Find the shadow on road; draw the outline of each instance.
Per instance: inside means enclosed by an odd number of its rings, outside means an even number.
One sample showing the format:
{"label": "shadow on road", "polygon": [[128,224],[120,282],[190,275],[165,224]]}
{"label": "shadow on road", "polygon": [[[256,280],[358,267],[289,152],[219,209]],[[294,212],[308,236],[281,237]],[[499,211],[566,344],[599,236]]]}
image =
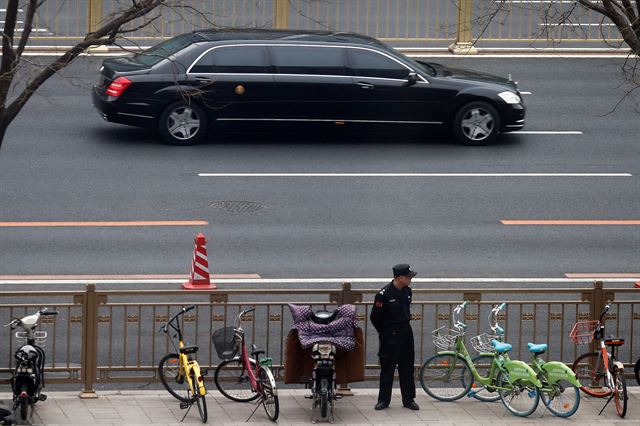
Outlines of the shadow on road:
{"label": "shadow on road", "polygon": [[[442,131],[426,136],[415,131],[371,131],[353,130],[339,131],[323,129],[304,130],[306,131],[262,129],[218,129],[211,130],[206,138],[198,145],[211,146],[215,145],[220,146],[252,144],[250,145],[287,145],[306,146],[327,145],[331,146],[348,145],[386,145],[393,144],[412,145],[447,146],[463,148],[453,137]],[[155,131],[146,129],[115,125],[109,128],[95,128],[94,133],[94,139],[101,143],[112,145],[149,145],[168,146]],[[516,146],[521,144],[521,138],[516,135],[503,134],[489,146]]]}

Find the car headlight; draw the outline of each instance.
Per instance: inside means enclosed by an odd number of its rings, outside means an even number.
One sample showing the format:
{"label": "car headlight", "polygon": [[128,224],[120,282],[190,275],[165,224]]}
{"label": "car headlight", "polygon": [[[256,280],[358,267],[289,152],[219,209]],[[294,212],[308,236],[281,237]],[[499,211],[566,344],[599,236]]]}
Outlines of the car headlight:
{"label": "car headlight", "polygon": [[506,91],[498,94],[498,96],[502,99],[508,104],[520,104],[521,102],[521,98],[516,93],[508,91]]}

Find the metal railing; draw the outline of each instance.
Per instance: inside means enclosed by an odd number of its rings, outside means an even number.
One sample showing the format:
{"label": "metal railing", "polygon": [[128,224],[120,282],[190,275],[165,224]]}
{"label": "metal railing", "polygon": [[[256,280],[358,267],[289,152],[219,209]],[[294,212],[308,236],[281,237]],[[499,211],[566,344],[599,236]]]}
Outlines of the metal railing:
{"label": "metal railing", "polygon": [[[206,290],[198,291],[168,290],[96,290],[95,285],[89,283],[84,291],[0,292],[0,322],[6,324],[14,317],[23,316],[40,307],[53,307],[61,311],[57,317],[44,317],[41,329],[48,332],[46,371],[48,382],[79,384],[87,394],[94,392],[94,384],[125,382],[148,383],[156,380],[156,366],[161,356],[173,351],[167,335],[158,333],[158,328],[183,305],[196,304],[196,310],[183,317],[185,338],[189,343],[199,345],[198,360],[206,368],[214,368],[218,361],[209,339],[216,329],[232,325],[237,314],[245,307],[256,306],[256,311],[244,322],[248,341],[264,348],[273,359],[276,376],[282,379],[286,340],[292,322],[287,303],[311,304],[317,307],[348,303],[356,303],[358,319],[364,332],[367,379],[377,379],[377,336],[368,319],[376,289],[354,289],[346,282],[341,288],[331,289]],[[500,319],[507,331],[506,339],[514,345],[513,357],[527,360],[529,356],[525,348],[527,341],[550,342],[549,358],[570,363],[587,348],[574,346],[568,337],[574,322],[595,318],[607,302],[613,302],[613,308],[607,317],[607,333],[616,333],[628,340],[619,356],[627,364],[635,362],[639,346],[636,323],[640,318],[640,300],[635,289],[605,288],[597,281],[592,287],[543,289],[503,288],[475,289],[414,289],[412,320],[416,343],[416,368],[436,350],[431,340],[431,331],[442,325],[451,325],[453,308],[464,299],[470,301],[465,314],[469,337],[488,331],[486,318],[490,309],[497,303],[508,301],[508,308]],[[0,330],[0,381],[8,382],[13,365],[13,353],[17,348],[17,343],[7,327]]]}
{"label": "metal railing", "polygon": [[[458,50],[465,51],[470,44],[520,46],[526,43],[537,45],[554,45],[558,42],[592,45],[596,43],[618,43],[622,41],[616,26],[599,14],[567,1],[510,0],[498,1],[464,0],[182,0],[170,2],[178,7],[161,7],[127,25],[129,31],[125,37],[138,44],[146,39],[166,38],[198,29],[220,27],[311,29],[356,32],[376,37],[399,46],[424,47],[448,45],[453,42]],[[46,0],[36,15],[32,40],[65,40],[81,38],[127,6],[127,2],[112,0]],[[6,8],[7,0],[0,0],[0,9]],[[20,9],[19,20],[26,12]]]}

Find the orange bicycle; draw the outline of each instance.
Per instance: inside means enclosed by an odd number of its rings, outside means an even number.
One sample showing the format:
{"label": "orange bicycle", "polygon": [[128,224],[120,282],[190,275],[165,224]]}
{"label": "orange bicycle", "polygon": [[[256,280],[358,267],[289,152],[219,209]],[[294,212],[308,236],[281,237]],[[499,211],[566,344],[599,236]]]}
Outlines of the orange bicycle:
{"label": "orange bicycle", "polygon": [[[615,402],[616,410],[619,416],[623,418],[626,414],[628,397],[623,363],[616,359],[616,349],[624,344],[624,339],[616,338],[605,339],[604,334],[605,327],[602,321],[605,315],[610,309],[609,303],[603,310],[598,321],[586,321],[576,323],[570,334],[572,341],[577,344],[588,344],[597,339],[599,346],[599,351],[582,354],[575,361],[572,368],[582,385],[580,389],[588,395],[601,398],[609,397],[607,402],[599,413],[600,415],[613,398]],[[607,350],[607,346],[611,347],[611,354]]]}

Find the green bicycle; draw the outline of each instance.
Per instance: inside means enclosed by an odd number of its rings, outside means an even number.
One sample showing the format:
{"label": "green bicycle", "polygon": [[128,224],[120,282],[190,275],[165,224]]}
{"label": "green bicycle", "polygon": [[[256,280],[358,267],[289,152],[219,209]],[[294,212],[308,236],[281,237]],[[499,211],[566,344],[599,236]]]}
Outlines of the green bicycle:
{"label": "green bicycle", "polygon": [[[539,389],[542,385],[535,372],[530,366],[521,361],[509,359],[507,353],[513,348],[510,344],[491,339],[492,352],[481,353],[481,355],[491,355],[493,359],[487,375],[481,377],[465,345],[465,332],[467,325],[459,320],[458,316],[468,303],[465,301],[453,310],[454,328],[446,335],[441,335],[442,326],[432,332],[434,344],[443,350],[425,361],[420,371],[420,382],[426,393],[439,401],[453,401],[469,395],[475,381],[489,392],[497,391],[502,402],[509,412],[517,416],[524,417],[533,413],[537,407],[540,399]],[[474,338],[479,344],[484,338],[488,341],[488,336],[485,334]],[[497,331],[497,324],[491,324],[493,330]]]}
{"label": "green bicycle", "polygon": [[[527,343],[527,348],[531,355],[530,365],[543,385],[538,390],[543,404],[553,415],[566,418],[574,414],[578,409],[580,402],[580,383],[569,366],[561,362],[543,360],[540,356],[548,350],[548,344]],[[505,333],[504,329],[498,325],[498,315],[502,309],[506,308],[507,304],[503,303],[492,309],[489,315],[489,323],[493,331],[497,336],[497,340],[502,341]],[[485,390],[481,389],[474,395],[477,399],[487,398]],[[473,360],[478,364],[477,358],[485,359],[490,355],[483,354]],[[478,350],[477,344],[473,346]]]}

